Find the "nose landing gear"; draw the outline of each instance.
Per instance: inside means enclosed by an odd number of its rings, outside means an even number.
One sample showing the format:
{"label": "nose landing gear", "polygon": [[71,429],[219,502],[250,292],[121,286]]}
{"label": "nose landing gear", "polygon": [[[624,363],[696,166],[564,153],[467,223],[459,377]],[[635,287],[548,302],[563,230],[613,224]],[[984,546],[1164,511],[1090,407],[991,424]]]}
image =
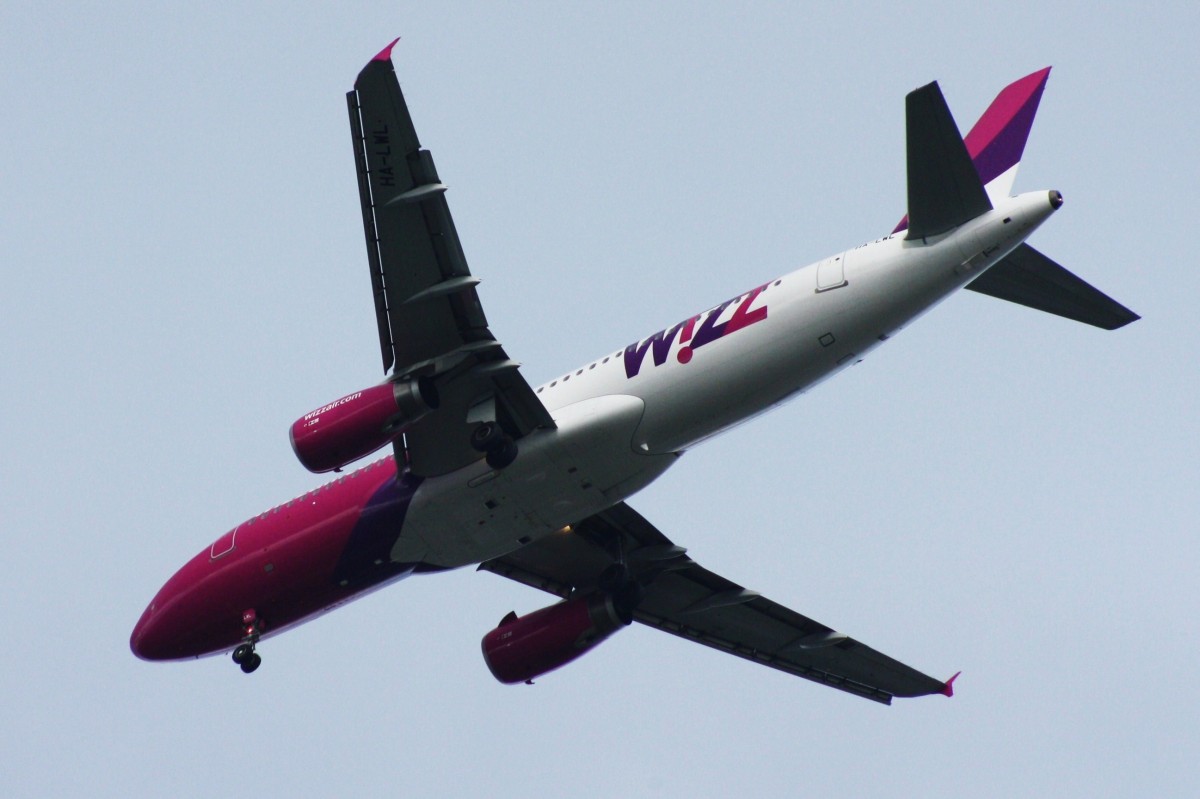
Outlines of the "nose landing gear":
{"label": "nose landing gear", "polygon": [[261,664],[261,656],[255,652],[255,646],[261,636],[261,625],[254,609],[243,611],[242,617],[243,629],[245,634],[240,645],[233,650],[232,660],[239,665],[243,673],[249,674],[255,671]]}
{"label": "nose landing gear", "polygon": [[254,644],[241,644],[234,651],[232,657],[233,661],[238,664],[243,672],[249,674],[256,670],[261,664],[261,656],[254,652]]}

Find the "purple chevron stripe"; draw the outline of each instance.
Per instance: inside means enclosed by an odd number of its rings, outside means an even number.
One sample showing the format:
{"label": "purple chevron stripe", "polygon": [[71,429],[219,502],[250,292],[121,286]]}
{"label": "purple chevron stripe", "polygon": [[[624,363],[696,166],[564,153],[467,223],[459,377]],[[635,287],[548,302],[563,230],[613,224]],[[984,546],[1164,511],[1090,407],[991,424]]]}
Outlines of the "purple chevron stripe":
{"label": "purple chevron stripe", "polygon": [[1050,71],[1048,67],[1012,83],[999,94],[965,138],[965,143],[983,183],[986,184],[1019,162],[1024,148]]}

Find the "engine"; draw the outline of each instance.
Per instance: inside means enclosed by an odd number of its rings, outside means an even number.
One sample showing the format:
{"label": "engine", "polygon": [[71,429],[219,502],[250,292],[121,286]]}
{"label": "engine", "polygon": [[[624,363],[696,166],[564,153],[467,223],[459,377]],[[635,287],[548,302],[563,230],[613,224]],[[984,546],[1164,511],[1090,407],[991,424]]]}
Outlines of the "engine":
{"label": "engine", "polygon": [[493,675],[502,683],[511,684],[529,681],[571,661],[593,648],[619,628],[631,623],[633,613],[603,591],[565,601],[520,617],[510,612],[497,627],[483,637],[482,644],[484,659]]}
{"label": "engine", "polygon": [[337,469],[390,443],[420,418],[438,406],[437,391],[427,379],[416,379],[402,382],[389,382],[353,393],[304,415],[291,425],[290,436],[293,449],[300,462],[312,472],[325,472]]}

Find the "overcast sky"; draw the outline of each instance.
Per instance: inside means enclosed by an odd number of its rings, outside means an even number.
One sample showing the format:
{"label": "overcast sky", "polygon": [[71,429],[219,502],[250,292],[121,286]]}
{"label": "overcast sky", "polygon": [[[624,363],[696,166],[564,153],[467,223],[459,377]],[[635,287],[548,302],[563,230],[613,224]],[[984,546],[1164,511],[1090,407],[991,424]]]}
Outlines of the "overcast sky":
{"label": "overcast sky", "polygon": [[[729,796],[1183,796],[1197,793],[1198,724],[1198,341],[1196,5],[1181,2],[1106,13],[1089,3],[795,5],[607,4],[587,11],[557,4],[339,3],[327,9],[272,5],[8,2],[0,9],[0,227],[5,279],[0,299],[2,602],[0,783],[6,796]],[[1031,243],[1146,317],[1118,333],[1100,331],[968,292],[950,299],[849,371],[787,406],[700,447],[630,503],[705,566],[940,678],[962,669],[955,699],[898,700],[890,709],[636,626],[532,687],[496,684],[479,656],[479,639],[506,613],[548,605],[549,596],[472,569],[405,581],[263,645],[264,667],[248,678],[224,657],[172,664],[141,663],[127,649],[130,629],[172,571],[238,522],[320,483],[293,459],[286,432],[295,416],[381,378],[344,96],[364,62],[398,34],[394,60],[423,144],[433,152],[493,331],[536,384],[789,270],[889,232],[904,210],[904,93],[936,78],[964,131],[1008,81],[1054,65],[1015,189],[1061,189],[1067,202]]]}

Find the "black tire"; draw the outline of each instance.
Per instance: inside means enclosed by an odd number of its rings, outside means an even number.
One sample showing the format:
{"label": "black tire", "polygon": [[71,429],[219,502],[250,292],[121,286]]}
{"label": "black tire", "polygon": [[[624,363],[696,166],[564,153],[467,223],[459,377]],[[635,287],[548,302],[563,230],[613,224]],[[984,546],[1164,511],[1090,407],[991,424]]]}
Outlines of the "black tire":
{"label": "black tire", "polygon": [[518,454],[517,444],[510,438],[505,436],[493,444],[487,451],[486,462],[493,470],[501,470],[514,462]]}
{"label": "black tire", "polygon": [[471,435],[470,440],[470,444],[472,448],[479,452],[487,452],[495,445],[497,441],[503,437],[503,432],[496,422],[484,422],[476,426]]}
{"label": "black tire", "polygon": [[243,673],[249,674],[255,671],[261,664],[261,656],[256,653],[252,653],[239,665]]}
{"label": "black tire", "polygon": [[253,652],[253,647],[248,644],[241,644],[232,652],[232,660],[239,665],[244,663]]}

